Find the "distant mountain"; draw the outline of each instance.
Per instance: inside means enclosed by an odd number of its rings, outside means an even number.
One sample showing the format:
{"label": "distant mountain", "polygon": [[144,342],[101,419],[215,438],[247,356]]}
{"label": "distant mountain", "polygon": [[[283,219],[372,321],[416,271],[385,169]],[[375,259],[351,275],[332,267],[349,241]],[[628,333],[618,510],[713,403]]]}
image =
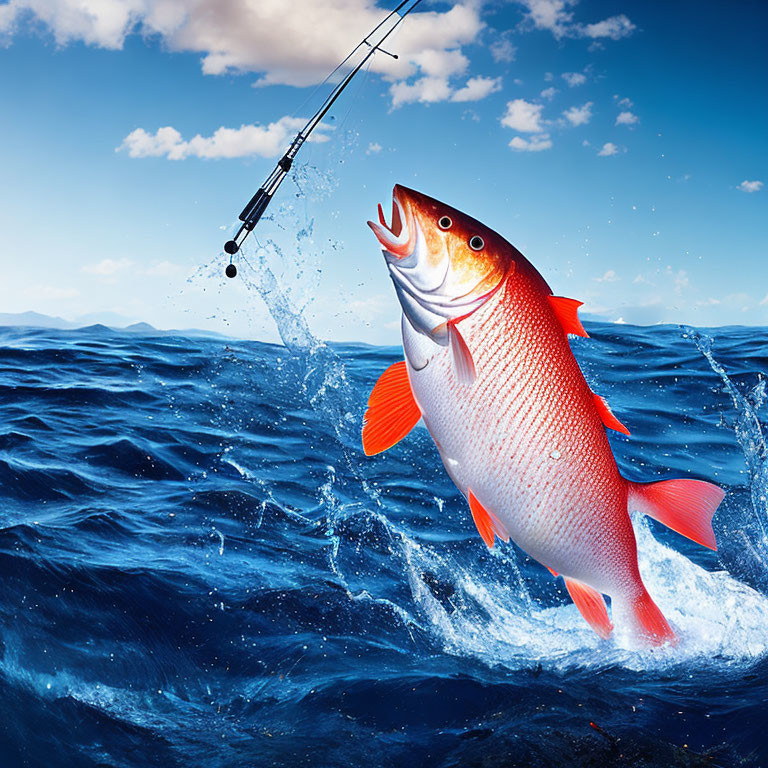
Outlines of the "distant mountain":
{"label": "distant mountain", "polygon": [[0,326],[22,326],[61,329],[71,329],[79,326],[77,324],[59,317],[54,317],[31,311],[20,313],[0,313]]}
{"label": "distant mountain", "polygon": [[103,325],[112,328],[125,328],[137,322],[136,317],[128,317],[118,313],[110,311],[89,313],[75,318],[76,327],[80,327],[94,325]]}
{"label": "distant mountain", "polygon": [[133,322],[121,315],[112,312],[96,313],[82,316],[75,322],[31,311],[20,313],[0,313],[0,327],[28,327],[64,330],[87,330],[93,332],[118,331],[142,335],[162,335],[207,336],[225,338],[224,334],[213,331],[198,329],[176,329],[164,330],[158,329],[146,322]]}
{"label": "distant mountain", "polygon": [[147,322],[137,322],[123,328],[124,332],[144,334],[159,333],[164,333],[164,331],[160,331]]}

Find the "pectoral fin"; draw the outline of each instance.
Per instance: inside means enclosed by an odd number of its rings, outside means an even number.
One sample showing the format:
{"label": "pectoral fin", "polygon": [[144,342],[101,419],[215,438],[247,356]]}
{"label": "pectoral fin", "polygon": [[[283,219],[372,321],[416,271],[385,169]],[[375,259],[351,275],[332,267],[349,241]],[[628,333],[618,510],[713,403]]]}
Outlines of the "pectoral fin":
{"label": "pectoral fin", "polygon": [[368,400],[368,405],[363,422],[362,441],[365,454],[369,456],[382,452],[393,446],[409,433],[421,418],[421,413],[411,391],[405,361],[400,361],[389,367],[378,380]]}
{"label": "pectoral fin", "polygon": [[489,548],[493,548],[494,544],[495,536],[497,536],[505,542],[509,540],[509,533],[504,525],[496,515],[488,511],[478,500],[470,488],[468,492],[468,500],[473,519],[480,534],[486,544]]}
{"label": "pectoral fin", "polygon": [[460,383],[466,386],[471,386],[474,382],[476,378],[476,370],[472,355],[466,342],[454,321],[448,321],[447,326],[448,336],[452,357],[455,372]]}

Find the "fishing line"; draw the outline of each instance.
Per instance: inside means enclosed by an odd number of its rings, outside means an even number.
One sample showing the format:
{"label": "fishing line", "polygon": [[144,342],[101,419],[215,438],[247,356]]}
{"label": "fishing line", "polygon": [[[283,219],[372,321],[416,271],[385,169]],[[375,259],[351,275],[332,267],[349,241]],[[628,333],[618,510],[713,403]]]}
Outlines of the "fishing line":
{"label": "fishing line", "polygon": [[[397,59],[397,55],[384,50],[381,46],[411,12],[420,4],[423,0],[402,0],[347,56],[326,78],[325,83],[363,46],[368,46],[369,50],[362,58],[333,89],[321,106],[307,122],[295,137],[273,170],[241,212],[238,218],[242,223],[233,238],[225,243],[224,250],[230,257],[230,261],[225,270],[226,277],[233,278],[237,275],[237,268],[233,260],[234,256],[241,248],[242,244],[264,214],[274,195],[290,171],[296,156],[303,145],[356,75],[378,51]],[[398,17],[392,26],[374,43],[369,40],[394,16]]]}
{"label": "fishing line", "polygon": [[345,126],[354,107],[357,100],[368,82],[370,74],[370,68],[372,64],[372,60],[367,63],[363,77],[360,80],[350,100],[350,103],[343,117],[336,126],[336,130],[339,131]]}

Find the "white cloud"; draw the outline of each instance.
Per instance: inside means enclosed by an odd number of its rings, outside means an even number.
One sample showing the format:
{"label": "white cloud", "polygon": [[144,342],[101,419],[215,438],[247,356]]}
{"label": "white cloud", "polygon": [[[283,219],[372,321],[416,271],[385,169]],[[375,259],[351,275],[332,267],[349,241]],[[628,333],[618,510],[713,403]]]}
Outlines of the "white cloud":
{"label": "white cloud", "polygon": [[612,156],[618,154],[619,150],[618,146],[611,142],[606,142],[598,152],[598,156]]}
{"label": "white cloud", "polygon": [[501,89],[501,77],[494,78],[479,76],[470,78],[461,88],[454,89],[450,83],[451,67],[446,67],[442,70],[437,66],[433,66],[424,60],[423,71],[430,71],[434,72],[443,71],[445,75],[432,75],[418,79],[414,82],[399,81],[393,82],[389,89],[392,100],[392,110],[405,104],[417,102],[424,103],[433,103],[445,101],[461,102],[478,101]]}
{"label": "white cloud", "polygon": [[604,283],[611,283],[619,281],[620,279],[614,269],[607,270],[601,277],[592,278],[594,281]]}
{"label": "white cloud", "polygon": [[590,121],[592,114],[591,110],[594,102],[588,102],[580,107],[574,106],[563,112],[564,117],[574,126],[578,126],[586,124]]}
{"label": "white cloud", "polygon": [[764,185],[763,181],[756,180],[752,181],[744,180],[736,187],[741,191],[748,193],[754,193],[760,191]]}
{"label": "white cloud", "polygon": [[425,103],[433,103],[448,100],[452,94],[452,89],[446,77],[424,77],[411,84],[404,81],[394,82],[390,88],[392,100],[392,108],[394,109],[408,103],[418,102]]}
{"label": "white cloud", "polygon": [[637,28],[626,15],[620,14],[596,23],[584,25],[580,30],[580,35],[591,38],[608,38],[614,40],[618,40],[631,34]]}
{"label": "white cloud", "polygon": [[85,265],[81,267],[81,271],[88,274],[105,277],[111,277],[118,273],[129,269],[134,266],[134,261],[124,257],[116,260],[110,258],[106,258],[96,263]]}
{"label": "white cloud", "polygon": [[469,79],[465,85],[453,93],[451,100],[455,102],[464,102],[481,100],[490,94],[501,90],[501,77],[494,78],[478,76]]}
{"label": "white cloud", "polygon": [[565,37],[584,37],[593,39],[604,38],[617,40],[632,33],[636,27],[627,16],[623,14],[607,18],[601,21],[589,24],[585,24],[574,21],[574,13],[569,9],[576,5],[577,0],[517,0],[527,9],[526,22],[535,29],[550,31],[557,39]]}
{"label": "white cloud", "polygon": [[639,118],[629,110],[620,112],[615,121],[615,125],[626,125],[630,126],[635,124],[639,122]]}
{"label": "white cloud", "polygon": [[549,87],[541,91],[540,97],[551,101],[558,92],[554,87]]}
{"label": "white cloud", "polygon": [[141,128],[136,129],[126,136],[116,151],[127,151],[131,157],[145,157],[170,155],[176,147],[183,143],[181,134],[174,128],[169,125],[158,129],[155,134],[150,134]]}
{"label": "white cloud", "polygon": [[570,87],[575,87],[585,84],[587,79],[586,76],[582,73],[567,72],[562,74],[563,78]]}
{"label": "white cloud", "polygon": [[617,101],[618,106],[623,109],[631,109],[634,105],[632,101],[628,98],[624,97],[624,98],[619,97],[619,96],[615,94],[613,98]]}
{"label": "white cloud", "polygon": [[11,0],[0,9],[0,32],[10,36],[18,30],[19,22],[31,14],[50,29],[57,44],[61,46],[78,41],[108,49],[121,49],[126,37],[134,28],[144,9],[143,0]]}
{"label": "white cloud", "polygon": [[446,78],[464,73],[469,65],[469,60],[460,50],[453,50],[427,49],[412,55],[412,60],[417,64],[424,75],[434,78]]}
{"label": "white cloud", "polygon": [[526,101],[523,99],[516,99],[507,103],[507,110],[501,119],[502,125],[523,133],[535,133],[542,132],[544,128],[541,115],[544,106]]}
{"label": "white cloud", "polygon": [[376,154],[381,152],[383,148],[382,145],[377,142],[370,142],[367,149],[365,154]]}
{"label": "white cloud", "polygon": [[510,63],[514,61],[516,56],[517,50],[507,37],[503,37],[491,44],[490,51],[494,61],[498,63]]}
{"label": "white cloud", "polygon": [[[319,83],[356,44],[386,16],[387,9],[371,0],[292,0],[288,9],[284,0],[92,0],[11,0],[0,8],[0,34],[12,35],[33,17],[49,29],[58,45],[80,42],[109,49],[122,49],[127,36],[133,33],[149,37],[159,37],[166,48],[175,52],[199,53],[204,74],[258,73],[258,85],[278,84],[304,86]],[[419,11],[411,14],[391,42],[399,59],[381,55],[372,57],[371,69],[391,81],[422,77],[446,77],[464,72],[468,64],[461,47],[476,42],[484,24],[480,18],[480,2],[461,0],[445,11]]]}
{"label": "white cloud", "polygon": [[567,35],[571,25],[573,14],[567,9],[570,4],[567,0],[521,0],[521,3],[528,9],[527,20],[536,29],[550,31],[556,37],[562,37]]}
{"label": "white cloud", "polygon": [[[252,156],[273,157],[284,151],[296,132],[304,126],[305,120],[301,118],[285,117],[266,126],[244,125],[237,129],[221,127],[210,137],[196,136],[186,141],[175,128],[168,126],[160,128],[153,135],[140,127],[127,135],[116,151],[126,151],[131,158],[160,157],[164,156],[173,160],[180,160],[192,156],[202,158],[234,158]],[[326,126],[320,125],[309,141],[324,141],[328,139]]]}
{"label": "white cloud", "polygon": [[552,148],[552,143],[549,134],[544,133],[532,136],[529,140],[519,136],[514,137],[508,144],[514,151],[523,151],[534,152],[546,150]]}

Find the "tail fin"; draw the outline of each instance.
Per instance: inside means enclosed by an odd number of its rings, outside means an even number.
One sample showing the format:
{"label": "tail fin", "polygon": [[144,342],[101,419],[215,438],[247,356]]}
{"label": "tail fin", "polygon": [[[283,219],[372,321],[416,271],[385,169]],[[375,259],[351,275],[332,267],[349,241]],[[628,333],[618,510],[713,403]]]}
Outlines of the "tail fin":
{"label": "tail fin", "polygon": [[715,511],[725,495],[723,490],[708,482],[690,479],[674,479],[646,484],[628,482],[629,491],[628,504],[630,510],[635,509],[653,518],[677,532],[706,547],[715,550],[717,547],[711,521]]}
{"label": "tail fin", "polygon": [[658,607],[654,602],[644,587],[643,592],[631,605],[633,617],[638,626],[639,633],[655,645],[661,645],[667,641],[676,645],[676,636]]}

